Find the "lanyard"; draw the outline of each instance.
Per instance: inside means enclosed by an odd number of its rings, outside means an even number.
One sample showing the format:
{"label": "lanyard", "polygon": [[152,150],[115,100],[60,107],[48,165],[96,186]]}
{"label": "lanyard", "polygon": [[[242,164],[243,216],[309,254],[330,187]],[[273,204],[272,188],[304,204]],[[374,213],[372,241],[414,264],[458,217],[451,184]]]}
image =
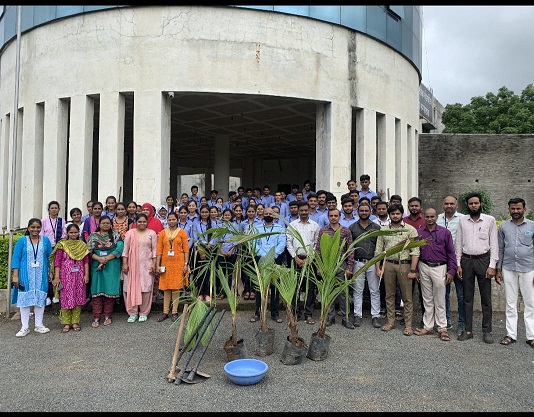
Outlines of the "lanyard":
{"label": "lanyard", "polygon": [[49,215],[49,220],[53,233],[54,239],[55,241],[56,235],[56,231],[58,219],[56,217],[56,221],[54,225],[52,222],[52,220],[50,216]]}
{"label": "lanyard", "polygon": [[[271,235],[270,235],[266,237],[267,241],[268,244],[269,242],[269,238],[270,240]],[[271,226],[271,228],[269,232],[273,232],[272,231],[274,227],[275,226]],[[264,232],[266,232],[266,228],[264,225]]]}
{"label": "lanyard", "polygon": [[40,240],[39,241],[35,247],[30,237],[30,242],[32,246],[33,256],[34,254],[34,262],[36,262],[38,253]]}

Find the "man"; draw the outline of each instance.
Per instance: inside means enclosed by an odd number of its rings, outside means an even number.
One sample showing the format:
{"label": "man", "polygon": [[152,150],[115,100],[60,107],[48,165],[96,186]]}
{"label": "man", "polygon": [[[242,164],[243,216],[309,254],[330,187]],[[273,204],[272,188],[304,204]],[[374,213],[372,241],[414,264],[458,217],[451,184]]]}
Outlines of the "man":
{"label": "man", "polygon": [[414,333],[419,336],[433,334],[434,324],[436,324],[440,339],[445,342],[450,340],[447,330],[447,325],[445,305],[445,286],[451,282],[456,273],[456,259],[452,234],[444,227],[437,225],[437,213],[435,209],[429,208],[424,211],[426,226],[416,230],[421,239],[428,239],[428,243],[420,248],[419,269],[418,279],[422,290],[422,296],[424,304],[423,328],[416,328]]}
{"label": "man", "polygon": [[[447,228],[451,233],[454,244],[456,241],[456,237],[460,219],[463,215],[457,211],[458,206],[457,197],[449,195],[443,199],[443,208],[444,212],[438,215],[436,223],[440,226]],[[465,322],[463,287],[462,282],[456,274],[453,279],[456,291],[458,310],[457,333],[459,336],[465,329],[464,321]],[[452,328],[451,320],[450,293],[451,285],[449,282],[446,286],[445,301],[446,310],[447,328],[448,329]]]}
{"label": "man", "polygon": [[[322,234],[325,233],[332,237],[340,228],[340,237],[341,253],[344,257],[349,247],[352,243],[352,235],[349,229],[341,225],[339,222],[341,214],[338,208],[333,208],[328,211],[329,224],[320,229],[316,242],[316,250],[319,256],[321,255],[321,249],[320,242]],[[326,326],[330,326],[334,324],[336,315],[335,304],[338,303],[342,318],[342,325],[349,329],[354,329],[354,325],[348,320],[346,308],[347,301],[345,291],[341,291],[334,304],[333,302],[328,315]],[[344,268],[339,270],[335,275],[341,280],[350,279],[353,273],[354,263],[353,252],[351,251],[346,258],[346,263]]]}
{"label": "man", "polygon": [[322,214],[323,213],[318,210],[318,200],[317,195],[312,193],[308,197],[307,201],[309,206],[309,218],[317,223]]}
{"label": "man", "polygon": [[208,206],[211,207],[217,204],[217,202],[218,190],[214,189],[213,188],[210,192],[210,198],[207,202]]}
{"label": "man", "polygon": [[189,196],[189,200],[195,201],[197,204],[197,206],[200,206],[200,197],[198,194],[198,186],[194,185],[190,187],[191,195]]}
{"label": "man", "polygon": [[371,205],[371,201],[366,197],[358,197],[359,204],[358,202],[357,206],[355,202],[355,214],[357,217],[357,210],[359,205],[367,204],[370,208],[370,215],[369,220],[372,221],[376,220],[377,216],[373,214],[373,210]]}
{"label": "man", "polygon": [[[284,253],[286,246],[286,239],[285,228],[279,225],[274,223],[273,209],[270,207],[266,207],[264,213],[264,220],[263,224],[254,225],[255,233],[279,232],[276,234],[260,238],[256,242],[255,247],[257,251],[258,260],[265,256],[273,246],[275,249],[275,263],[282,266],[284,259]],[[270,305],[271,319],[279,323],[283,321],[279,316],[279,293],[274,284],[270,284]],[[255,292],[255,315],[249,320],[252,322],[259,320],[261,307],[261,297],[260,293],[257,289]]]}
{"label": "man", "polygon": [[348,192],[344,194],[341,196],[341,200],[342,200],[347,197],[348,197],[351,191],[358,191],[357,187],[357,183],[356,180],[352,179],[351,179],[347,181],[347,184]]}
{"label": "man", "polygon": [[[383,275],[386,293],[386,303],[387,323],[381,327],[381,331],[390,331],[396,327],[395,318],[395,294],[398,282],[400,288],[402,300],[404,304],[404,318],[405,326],[403,332],[404,335],[409,336],[413,335],[412,324],[413,309],[412,298],[412,282],[417,276],[416,272],[420,251],[418,247],[417,248],[407,249],[386,258],[384,262],[376,264],[376,275],[379,277]],[[386,228],[398,230],[400,233],[378,237],[374,256],[377,256],[383,252],[410,238],[417,238],[418,236],[416,229],[402,221],[404,210],[403,206],[399,204],[394,204],[388,207],[388,212],[391,222]]]}
{"label": "man", "polygon": [[357,190],[353,190],[350,192],[349,193],[347,198],[351,198],[353,201],[353,206],[355,213],[356,216],[357,214],[357,209],[359,205],[360,197],[359,193]]}
{"label": "man", "polygon": [[93,200],[89,200],[86,205],[88,213],[81,218],[81,221],[84,222],[92,215],[93,207]]}
{"label": "man", "polygon": [[354,211],[353,200],[349,197],[342,201],[342,207],[343,213],[342,211],[341,217],[339,221],[340,225],[347,228],[358,220],[358,216],[354,216]]}
{"label": "man", "polygon": [[[286,245],[289,256],[297,270],[301,270],[308,259],[313,253],[319,231],[319,227],[317,223],[309,219],[308,214],[309,207],[307,202],[302,202],[298,204],[298,212],[299,218],[291,222],[290,226],[286,230]],[[299,305],[299,300],[300,292],[308,290],[304,304],[304,318],[307,324],[315,324],[313,317],[316,287],[312,279],[306,278],[302,283],[302,287],[297,290],[294,304],[294,308],[296,312],[297,320],[301,320],[302,312]],[[299,232],[302,242],[295,236],[295,232]]]}
{"label": "man", "polygon": [[[413,226],[416,230],[420,228],[425,227],[425,219],[422,212],[422,200],[417,197],[411,197],[408,201],[408,206],[410,214],[402,220],[407,224]],[[419,280],[412,280],[412,292],[416,291],[415,290],[415,286],[417,285],[419,293],[419,301],[421,308],[422,314],[424,316],[425,310],[422,293],[421,285]],[[423,327],[423,324],[421,320],[421,327]]]}
{"label": "man", "polygon": [[512,219],[502,222],[498,231],[499,259],[497,264],[496,281],[500,286],[504,281],[504,287],[506,299],[506,329],[507,335],[499,342],[503,345],[509,345],[516,342],[517,338],[518,302],[518,293],[520,288],[524,306],[524,319],[527,343],[530,347],[534,348],[534,222],[525,218],[526,208],[525,200],[521,198],[513,198],[508,201],[508,209]]}
{"label": "man", "polygon": [[387,209],[388,209],[388,203],[385,201],[381,201],[376,204],[376,212],[377,218],[373,221],[382,227],[387,226],[390,224],[390,220]]}
{"label": "man", "polygon": [[228,201],[223,204],[223,208],[221,209],[228,209],[232,210],[234,205],[236,201],[237,196],[237,192],[235,191],[230,191],[228,194]]}
{"label": "man", "polygon": [[311,184],[310,180],[305,180],[303,186],[303,191],[302,189],[303,197],[303,201],[307,201],[308,197],[312,194],[314,194],[314,192],[311,188]]}
{"label": "man", "polygon": [[458,338],[459,342],[473,338],[472,327],[475,278],[477,279],[481,301],[483,317],[482,324],[483,338],[484,342],[489,344],[494,343],[492,333],[492,315],[491,280],[495,275],[495,269],[498,258],[498,245],[497,228],[495,218],[482,212],[481,197],[479,193],[471,193],[466,196],[465,200],[468,210],[468,215],[460,218],[455,247],[458,268],[457,272],[459,279],[463,281],[465,320],[465,329]]}
{"label": "man", "polygon": [[243,206],[246,208],[249,204],[250,206],[250,201],[253,200],[256,202],[253,197],[253,192],[252,188],[248,187],[245,190],[245,195],[243,198],[243,204],[247,203]]}
{"label": "man", "polygon": [[326,197],[328,193],[326,190],[318,190],[316,193],[318,201],[317,210],[320,214],[325,214],[328,210],[328,209],[326,205]]}
{"label": "man", "polygon": [[256,204],[260,204],[261,203],[262,195],[262,190],[258,187],[254,187],[253,190],[253,194],[252,198],[255,200]]}
{"label": "man", "polygon": [[[393,194],[395,195],[391,195],[389,202],[389,204],[390,206],[394,204],[402,204],[402,197],[399,195]],[[407,217],[409,215],[405,213],[403,214],[403,218]]]}
{"label": "man", "polygon": [[[379,319],[380,315],[380,302],[379,279],[375,272],[375,265],[372,265],[359,276],[355,280],[353,288],[354,317],[353,324],[356,327],[360,327],[362,323],[363,311],[363,295],[366,279],[369,288],[371,305],[371,322],[373,327],[377,328],[381,327]],[[380,230],[380,226],[369,219],[371,213],[369,205],[358,205],[358,213],[359,219],[354,223],[349,226],[352,236],[353,241],[357,240],[362,234],[378,230]],[[354,274],[366,263],[374,257],[376,246],[377,236],[363,239],[356,247],[354,253]]]}
{"label": "man", "polygon": [[378,196],[373,196],[371,199],[371,211],[372,215],[373,215],[377,216],[376,209],[376,205],[380,200],[381,202],[381,197],[377,195]]}
{"label": "man", "polygon": [[331,193],[328,193],[326,197],[326,204],[328,211],[322,215],[319,219],[318,223],[320,227],[321,228],[327,226],[329,223],[329,211],[332,209],[337,208],[337,199],[335,195]]}
{"label": "man", "polygon": [[288,205],[287,203],[282,201],[282,194],[280,191],[276,191],[274,197],[274,202],[270,204],[270,207],[278,207],[279,211],[280,217],[285,218],[289,215],[289,210]]}
{"label": "man", "polygon": [[290,223],[295,220],[299,220],[299,203],[296,200],[292,201],[288,204],[289,211],[289,215],[285,218],[288,223]]}
{"label": "man", "polygon": [[292,187],[292,193],[286,196],[286,202],[297,201],[297,193],[300,192],[300,189],[298,184],[293,184]]}
{"label": "man", "polygon": [[263,194],[260,199],[260,202],[265,205],[263,206],[266,208],[271,206],[275,201],[275,200],[274,196],[270,195],[270,190],[271,190],[269,185],[264,185],[263,188]]}
{"label": "man", "polygon": [[360,188],[361,186],[359,193],[360,197],[366,197],[370,199],[375,196],[378,196],[377,193],[369,188],[370,182],[370,176],[367,174],[362,174],[360,177]]}
{"label": "man", "polygon": [[248,205],[249,200],[247,196],[245,194],[245,189],[243,186],[239,186],[237,190],[238,195],[236,198],[237,201],[237,197],[240,198],[241,198],[241,204],[243,208],[246,208]]}

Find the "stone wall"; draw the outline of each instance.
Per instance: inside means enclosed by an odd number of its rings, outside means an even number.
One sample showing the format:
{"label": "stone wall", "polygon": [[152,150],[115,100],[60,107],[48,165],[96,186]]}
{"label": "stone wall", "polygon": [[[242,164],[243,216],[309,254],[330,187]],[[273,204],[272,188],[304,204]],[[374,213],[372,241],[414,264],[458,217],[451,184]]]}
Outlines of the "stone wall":
{"label": "stone wall", "polygon": [[[441,213],[443,196],[450,194],[457,196],[472,189],[484,189],[489,195],[493,203],[492,215],[498,219],[508,214],[507,203],[510,198],[519,197],[526,199],[528,211],[534,212],[534,135],[490,135],[438,134],[420,134],[419,139],[419,196],[422,200],[424,207],[434,207]],[[458,202],[462,208],[464,202]]]}

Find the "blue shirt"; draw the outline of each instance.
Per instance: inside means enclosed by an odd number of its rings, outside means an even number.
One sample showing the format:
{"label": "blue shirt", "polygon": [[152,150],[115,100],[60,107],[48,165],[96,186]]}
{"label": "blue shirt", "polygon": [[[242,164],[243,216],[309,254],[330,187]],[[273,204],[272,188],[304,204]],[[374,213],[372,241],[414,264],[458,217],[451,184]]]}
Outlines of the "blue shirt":
{"label": "blue shirt", "polygon": [[285,229],[278,225],[273,223],[271,226],[262,225],[255,227],[255,233],[278,232],[278,234],[271,235],[260,238],[256,240],[256,254],[261,257],[266,256],[269,251],[272,247],[275,247],[275,256],[277,257],[282,254],[285,250],[286,244],[286,238]]}
{"label": "blue shirt", "polygon": [[270,207],[272,203],[276,202],[275,201],[275,199],[273,195],[262,195],[260,201],[266,207]]}
{"label": "blue shirt", "polygon": [[345,218],[345,214],[346,213],[342,212],[339,222],[339,224],[345,227],[349,228],[349,226],[359,220],[359,216],[355,215],[350,219]]}
{"label": "blue shirt", "polygon": [[315,213],[309,213],[309,219],[310,219],[318,223],[319,223],[319,218],[325,213],[318,210],[320,209],[316,209]]}
{"label": "blue shirt", "polygon": [[286,202],[288,203],[292,201],[297,201],[297,199],[295,195],[291,193],[292,194],[287,195],[286,198]]}
{"label": "blue shirt", "polygon": [[280,217],[284,218],[290,215],[288,204],[284,202],[282,202],[279,204],[276,203],[276,202],[272,202],[269,207],[273,207],[275,206],[279,208],[280,210]]}
{"label": "blue shirt", "polygon": [[193,242],[191,234],[192,232],[192,221],[187,221],[187,219],[185,225],[181,223],[179,220],[177,226],[185,230],[188,236],[188,244],[190,249],[192,248]]}
{"label": "blue shirt", "polygon": [[370,202],[371,200],[371,198],[375,196],[378,196],[378,194],[374,191],[370,189],[366,192],[360,189],[359,192],[359,196],[360,198],[365,197],[369,198]]}
{"label": "blue shirt", "polygon": [[212,244],[212,245],[216,243],[215,239],[210,239],[209,235],[203,235],[207,230],[213,227],[217,227],[215,225],[211,226],[208,222],[208,226],[200,221],[201,220],[196,220],[192,225],[191,230],[192,240],[195,245],[200,242],[206,244]]}

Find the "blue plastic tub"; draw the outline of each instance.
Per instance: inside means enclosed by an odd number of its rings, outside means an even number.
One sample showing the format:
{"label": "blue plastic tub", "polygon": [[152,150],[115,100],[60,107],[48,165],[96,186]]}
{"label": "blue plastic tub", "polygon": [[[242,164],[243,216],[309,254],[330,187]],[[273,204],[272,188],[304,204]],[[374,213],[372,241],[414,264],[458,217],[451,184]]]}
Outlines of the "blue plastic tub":
{"label": "blue plastic tub", "polygon": [[250,385],[258,383],[265,375],[268,369],[268,365],[263,361],[256,359],[250,359],[239,359],[231,361],[225,364],[224,369],[230,380],[234,383],[240,385]]}

